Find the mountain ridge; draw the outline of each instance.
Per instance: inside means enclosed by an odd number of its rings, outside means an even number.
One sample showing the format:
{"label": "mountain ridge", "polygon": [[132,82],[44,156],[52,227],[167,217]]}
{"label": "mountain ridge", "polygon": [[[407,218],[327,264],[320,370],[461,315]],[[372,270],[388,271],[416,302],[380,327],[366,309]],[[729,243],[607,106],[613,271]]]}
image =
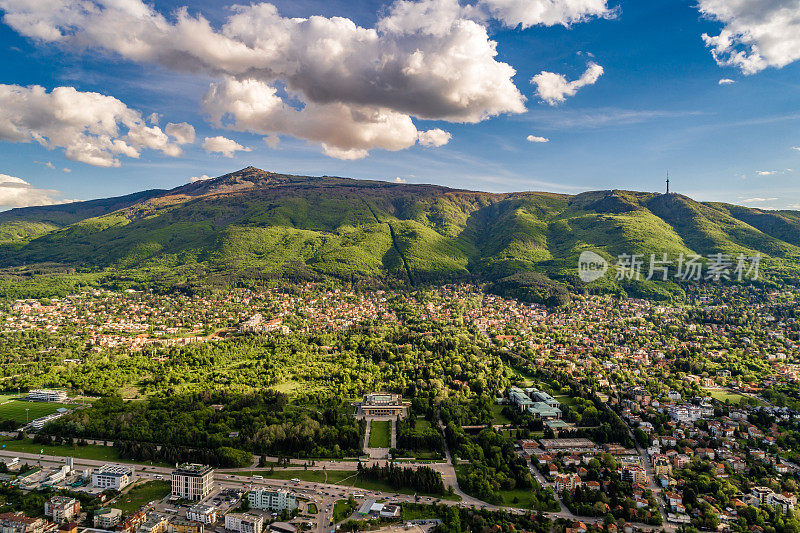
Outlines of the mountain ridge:
{"label": "mountain ridge", "polygon": [[533,191],[491,193],[424,184],[406,184],[328,176],[315,177],[276,173],[249,167],[214,178],[190,183],[168,190],[153,190],[120,197],[56,206],[24,208],[0,214],[0,267],[17,267],[40,263],[55,263],[90,270],[136,271],[139,276],[184,279],[201,276],[243,279],[277,276],[398,279],[409,283],[465,279],[492,281],[523,271],[537,271],[572,284],[578,255],[588,249],[612,259],[622,253],[716,254],[762,254],[770,265],[783,272],[793,272],[800,256],[800,212],[762,210],[716,202],[697,202],[684,195],[617,190],[589,191],[573,195]]}

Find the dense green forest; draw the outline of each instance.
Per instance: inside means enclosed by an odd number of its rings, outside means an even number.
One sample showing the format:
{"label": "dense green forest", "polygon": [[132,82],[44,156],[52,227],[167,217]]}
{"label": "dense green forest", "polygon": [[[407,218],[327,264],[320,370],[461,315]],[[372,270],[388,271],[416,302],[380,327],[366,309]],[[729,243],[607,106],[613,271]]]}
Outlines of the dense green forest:
{"label": "dense green forest", "polygon": [[[238,394],[216,390],[163,397],[153,397],[143,401],[126,402],[115,396],[99,399],[89,408],[78,410],[48,424],[44,430],[46,434],[62,437],[91,438],[114,440],[123,457],[140,460],[153,460],[172,463],[190,458],[193,449],[210,450],[204,457],[211,463],[221,466],[247,466],[252,460],[252,456],[238,451],[280,456],[290,454],[300,457],[340,457],[360,455],[363,430],[351,415],[352,411],[332,401],[327,408],[307,409],[288,405],[286,395],[268,390],[258,393]],[[165,445],[157,450],[155,444]]]}

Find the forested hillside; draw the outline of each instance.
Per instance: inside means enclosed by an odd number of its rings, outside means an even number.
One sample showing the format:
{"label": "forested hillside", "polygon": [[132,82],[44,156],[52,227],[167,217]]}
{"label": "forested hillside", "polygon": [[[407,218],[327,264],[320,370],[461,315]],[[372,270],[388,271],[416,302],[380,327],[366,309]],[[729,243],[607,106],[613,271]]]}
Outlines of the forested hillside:
{"label": "forested hillside", "polygon": [[764,211],[725,204],[697,202],[685,196],[623,191],[595,191],[574,195],[533,192],[498,194],[451,189],[432,185],[400,184],[333,177],[310,177],[276,174],[249,167],[238,172],[164,191],[150,191],[113,199],[10,211],[0,215],[0,266],[10,270],[42,264],[73,268],[80,272],[112,272],[139,280],[179,283],[201,278],[208,282],[281,277],[308,279],[330,276],[346,279],[390,279],[412,284],[463,279],[496,281],[521,271],[538,271],[563,284],[558,287],[573,287],[578,254],[590,249],[612,259],[621,254],[731,254],[762,255],[775,273],[793,270],[787,261],[800,257],[800,213],[784,211]]}

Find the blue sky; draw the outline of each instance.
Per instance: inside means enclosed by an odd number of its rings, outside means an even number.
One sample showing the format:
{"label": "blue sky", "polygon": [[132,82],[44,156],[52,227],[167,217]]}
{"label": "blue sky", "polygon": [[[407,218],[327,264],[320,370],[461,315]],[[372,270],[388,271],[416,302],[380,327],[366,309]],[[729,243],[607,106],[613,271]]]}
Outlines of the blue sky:
{"label": "blue sky", "polygon": [[[767,57],[772,64],[746,75],[743,66],[715,60],[701,35],[716,35],[735,19],[715,20],[702,16],[694,2],[652,0],[607,2],[612,13],[568,25],[513,27],[490,17],[480,20],[497,47],[497,60],[514,67],[513,84],[526,99],[524,112],[505,112],[472,124],[443,118],[430,120],[408,111],[417,131],[442,130],[450,134],[449,142],[440,146],[413,145],[394,151],[372,146],[364,158],[343,159],[326,155],[319,142],[290,124],[275,148],[264,141],[261,123],[251,129],[216,123],[202,103],[210,85],[224,76],[212,68],[187,69],[168,61],[131,59],[106,47],[42,40],[18,24],[0,24],[0,84],[25,87],[40,85],[48,92],[61,86],[114,97],[143,118],[158,112],[158,128],[170,123],[188,123],[196,130],[196,140],[180,145],[181,156],[173,157],[158,149],[141,148],[138,158],[117,155],[117,167],[96,166],[67,155],[64,148],[3,137],[3,114],[0,110],[0,174],[21,179],[45,201],[106,197],[151,188],[171,188],[185,183],[193,176],[215,176],[249,165],[281,172],[405,181],[491,191],[541,190],[571,193],[599,189],[663,190],[665,173],[669,171],[673,190],[701,200],[721,201],[767,208],[800,208],[800,140],[800,61]],[[283,17],[344,17],[365,28],[372,28],[392,7],[388,2],[273,1]],[[602,66],[603,75],[554,106],[540,100],[530,78],[545,70],[571,81],[580,78],[590,63]],[[169,2],[156,0],[152,7],[172,22],[175,9],[188,5],[190,15],[202,14],[216,31],[232,13],[218,1]],[[203,139],[221,136],[251,150],[234,152],[232,157],[203,149]],[[0,9],[7,17],[16,13],[11,0],[0,0]],[[272,86],[290,102],[282,79],[275,79]],[[528,135],[546,138],[548,142],[528,142]],[[740,20],[751,20],[753,14],[739,13]],[[797,2],[779,2],[798,9]],[[734,81],[720,86],[721,78]],[[353,82],[371,84],[370,78]]]}

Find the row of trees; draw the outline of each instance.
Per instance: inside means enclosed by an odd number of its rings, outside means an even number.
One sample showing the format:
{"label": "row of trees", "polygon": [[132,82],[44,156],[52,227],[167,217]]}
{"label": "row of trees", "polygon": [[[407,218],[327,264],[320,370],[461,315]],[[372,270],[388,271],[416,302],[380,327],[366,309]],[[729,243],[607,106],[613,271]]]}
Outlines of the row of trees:
{"label": "row of trees", "polygon": [[366,467],[359,463],[358,468],[359,476],[363,479],[387,483],[392,487],[397,489],[406,488],[429,494],[445,494],[445,487],[440,473],[427,466],[421,466],[416,469],[408,467],[399,467],[393,464],[383,466],[375,465]]}
{"label": "row of trees", "polygon": [[214,466],[231,468],[249,466],[253,460],[253,455],[245,451],[225,446],[213,449],[165,445],[160,446],[151,443],[124,441],[115,441],[114,446],[118,451],[121,458],[139,461],[147,461],[162,462],[171,464],[176,463],[191,462],[207,464]]}

